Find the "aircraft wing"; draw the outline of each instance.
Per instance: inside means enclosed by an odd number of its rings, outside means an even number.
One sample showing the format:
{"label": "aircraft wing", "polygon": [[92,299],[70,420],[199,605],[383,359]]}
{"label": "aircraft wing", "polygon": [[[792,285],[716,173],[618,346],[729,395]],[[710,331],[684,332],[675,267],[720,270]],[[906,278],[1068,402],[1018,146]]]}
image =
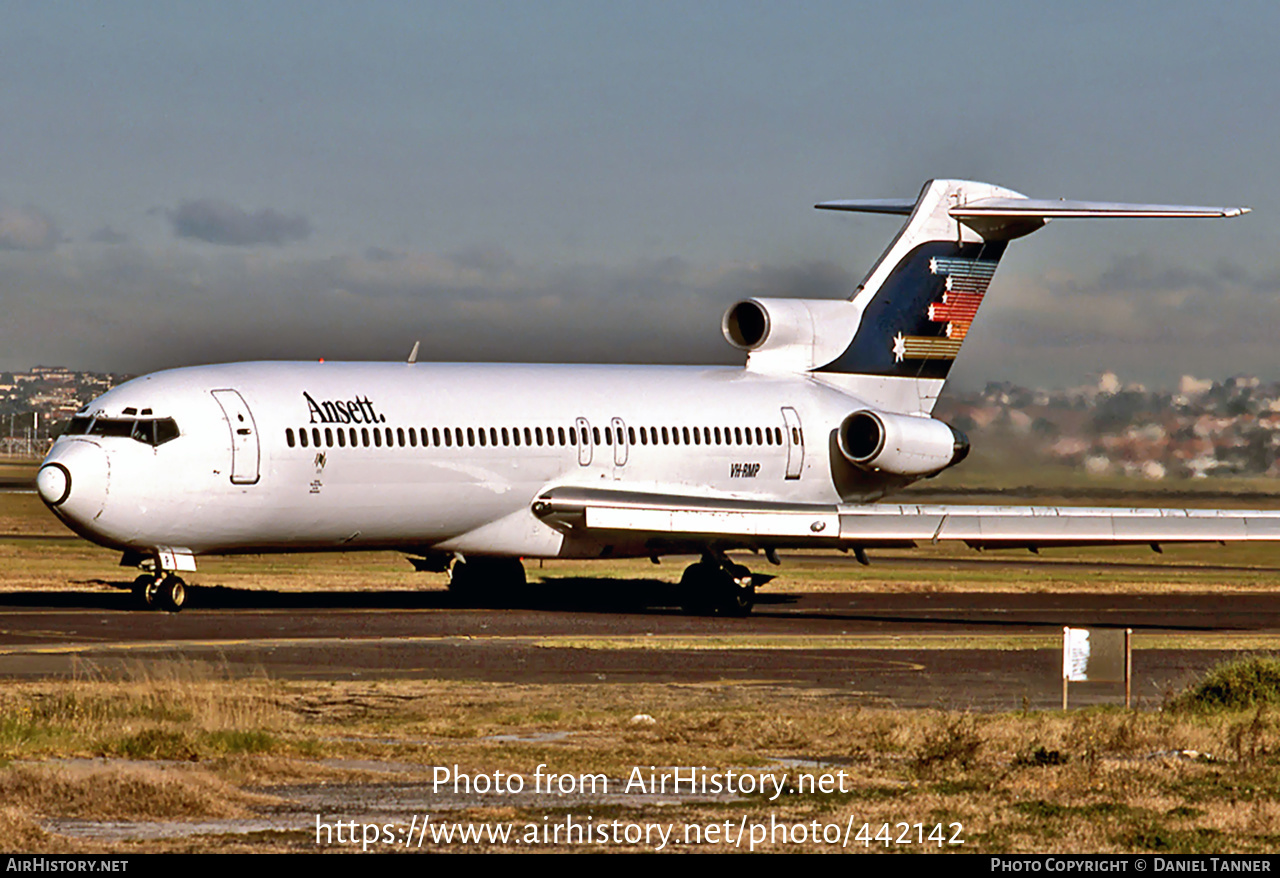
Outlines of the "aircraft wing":
{"label": "aircraft wing", "polygon": [[1251,510],[891,504],[795,504],[750,500],[709,499],[666,494],[565,487],[545,490],[532,505],[535,515],[564,532],[598,537],[613,533],[651,540],[657,544],[716,543],[727,546],[794,548],[860,548],[958,540],[978,548],[1142,544],[1280,540],[1280,510]]}

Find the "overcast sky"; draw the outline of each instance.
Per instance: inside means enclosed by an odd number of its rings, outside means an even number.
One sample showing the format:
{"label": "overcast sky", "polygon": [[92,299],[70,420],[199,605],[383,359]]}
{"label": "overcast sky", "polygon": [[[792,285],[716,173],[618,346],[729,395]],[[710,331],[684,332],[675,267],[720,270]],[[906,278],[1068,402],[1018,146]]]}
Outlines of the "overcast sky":
{"label": "overcast sky", "polygon": [[1274,339],[1280,323],[1280,179],[1277,174],[1280,7],[1273,3],[884,3],[612,2],[0,3],[0,370],[43,364],[126,372],[243,358],[402,359],[420,338],[425,359],[740,363],[718,330],[721,311],[742,295],[846,296],[898,229],[895,218],[830,215],[811,208],[827,198],[914,196],[928,177],[980,178],[1038,196],[1252,206],[1246,218],[1212,221],[1061,221],[1010,248],[952,375],[966,386],[1001,379],[1070,386],[1107,367],[1147,384],[1170,385],[1183,373],[1220,378],[1243,371],[1280,379]]}

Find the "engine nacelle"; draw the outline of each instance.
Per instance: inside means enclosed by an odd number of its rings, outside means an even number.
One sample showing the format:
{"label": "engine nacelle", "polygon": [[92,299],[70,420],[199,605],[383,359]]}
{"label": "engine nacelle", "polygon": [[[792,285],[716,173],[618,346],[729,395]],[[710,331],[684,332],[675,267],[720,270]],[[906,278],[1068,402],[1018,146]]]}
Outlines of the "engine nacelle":
{"label": "engine nacelle", "polygon": [[837,438],[840,453],[855,466],[870,470],[881,470],[900,475],[920,476],[936,473],[963,460],[970,451],[969,441],[962,432],[934,418],[862,410],[845,417],[839,428]]}
{"label": "engine nacelle", "polygon": [[804,371],[827,364],[844,350],[857,327],[860,310],[847,300],[753,298],[737,302],[726,311],[722,320],[722,332],[731,345],[749,353],[747,368],[759,371]]}

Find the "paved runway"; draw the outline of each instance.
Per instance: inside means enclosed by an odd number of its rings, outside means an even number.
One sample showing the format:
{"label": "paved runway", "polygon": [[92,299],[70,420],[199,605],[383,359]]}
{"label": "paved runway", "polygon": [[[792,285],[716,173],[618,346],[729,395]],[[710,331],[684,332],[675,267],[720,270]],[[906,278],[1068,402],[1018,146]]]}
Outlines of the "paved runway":
{"label": "paved runway", "polygon": [[[134,610],[130,594],[100,584],[63,593],[0,593],[0,678],[23,679],[112,672],[144,662],[170,660],[214,662],[232,674],[264,673],[287,679],[420,678],[539,683],[731,682],[826,690],[873,705],[1007,709],[1060,704],[1060,651],[1055,645],[1064,625],[1133,627],[1135,693],[1150,705],[1228,655],[1233,643],[1280,644],[1280,596],[1252,593],[1237,595],[1138,595],[851,593],[763,595],[754,615],[744,619],[688,617],[676,611],[672,585],[649,580],[560,579],[531,592],[530,606],[513,609],[460,608],[442,591],[271,593],[191,586],[188,608],[178,615]],[[1073,701],[1113,700],[1119,688],[1092,684],[1074,688]]]}

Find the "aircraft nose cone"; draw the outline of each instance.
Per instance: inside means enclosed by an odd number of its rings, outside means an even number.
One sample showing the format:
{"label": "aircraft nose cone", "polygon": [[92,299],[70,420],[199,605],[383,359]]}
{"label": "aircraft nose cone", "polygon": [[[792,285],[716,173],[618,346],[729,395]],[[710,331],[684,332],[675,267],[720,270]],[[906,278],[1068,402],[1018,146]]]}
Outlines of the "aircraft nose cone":
{"label": "aircraft nose cone", "polygon": [[41,467],[37,474],[36,481],[37,490],[43,501],[51,507],[59,506],[69,497],[71,489],[71,476],[69,471],[62,463],[48,463]]}
{"label": "aircraft nose cone", "polygon": [[76,439],[59,443],[45,460],[37,474],[36,485],[40,497],[58,516],[69,522],[87,524],[95,520],[102,512],[108,495],[109,463],[104,450],[92,441]]}

